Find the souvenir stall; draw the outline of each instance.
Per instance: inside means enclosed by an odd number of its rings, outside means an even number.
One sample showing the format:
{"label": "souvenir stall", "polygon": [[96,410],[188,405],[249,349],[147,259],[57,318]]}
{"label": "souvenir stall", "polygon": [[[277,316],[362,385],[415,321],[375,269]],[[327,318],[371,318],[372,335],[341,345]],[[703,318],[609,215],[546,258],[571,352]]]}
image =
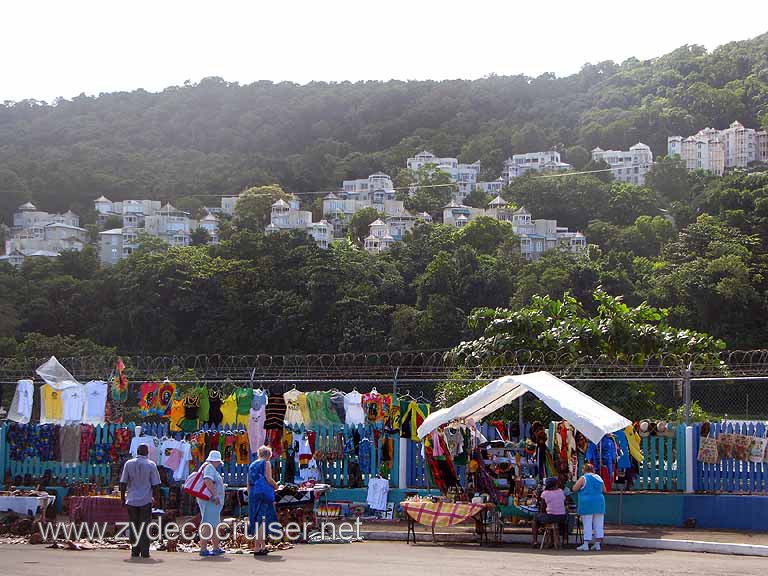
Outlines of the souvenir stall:
{"label": "souvenir stall", "polygon": [[[444,495],[438,502],[409,501],[402,503],[411,523],[433,523],[433,515],[441,512],[439,505],[460,503],[464,506],[454,512],[453,523],[477,517],[480,512],[463,503],[484,504],[486,500],[502,514],[514,516],[526,516],[534,514],[536,510],[531,488],[548,476],[558,475],[555,460],[547,446],[547,429],[539,423],[532,424],[530,438],[516,444],[504,441],[488,442],[479,436],[477,425],[482,419],[530,391],[589,441],[600,445],[606,435],[626,428],[632,424],[629,420],[547,372],[535,373],[499,378],[451,407],[439,410],[430,415],[418,429],[418,434],[425,439],[425,454],[436,485]],[[455,429],[461,430],[470,450],[467,487],[463,494],[456,478],[453,456],[457,452],[448,448]],[[573,459],[568,457],[564,465],[570,467]]]}
{"label": "souvenir stall", "polygon": [[[46,384],[36,389],[32,379],[18,382],[7,429],[9,455],[5,486],[32,488],[41,485],[58,494],[57,511],[68,512],[73,520],[106,520],[115,517],[116,488],[124,462],[135,455],[138,445],[149,445],[149,458],[158,465],[162,481],[163,508],[169,513],[196,514],[195,502],[184,494],[180,484],[203,463],[212,449],[222,452],[224,481],[228,484],[225,513],[237,513],[240,506],[237,488],[246,485],[248,466],[261,445],[272,448],[273,477],[286,488],[278,493],[278,508],[285,508],[291,520],[302,509],[312,517],[322,497],[333,488],[366,488],[374,479],[388,483],[392,470],[398,470],[399,438],[419,440],[416,431],[430,412],[430,405],[423,397],[412,398],[407,393],[400,398],[376,390],[343,392],[336,389],[306,392],[272,383],[267,389],[257,388],[258,382],[173,382],[168,379],[129,384],[121,360],[109,378],[81,384],[53,357],[36,371]],[[393,513],[386,503],[377,509],[363,498],[341,507],[352,515],[377,515]],[[143,427],[123,422],[126,414],[138,408],[138,416],[147,421]],[[33,396],[40,393],[39,423],[31,423]]]}

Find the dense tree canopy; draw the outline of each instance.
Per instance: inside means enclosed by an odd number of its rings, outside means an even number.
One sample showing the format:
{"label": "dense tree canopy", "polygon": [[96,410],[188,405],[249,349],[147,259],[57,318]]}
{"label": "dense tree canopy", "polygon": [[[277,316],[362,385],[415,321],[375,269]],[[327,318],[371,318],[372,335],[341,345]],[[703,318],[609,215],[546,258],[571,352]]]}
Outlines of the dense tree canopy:
{"label": "dense tree canopy", "polygon": [[[685,172],[675,159],[663,159],[652,169],[645,186],[634,186],[591,175],[516,178],[502,193],[511,204],[526,207],[534,216],[587,232],[590,246],[579,254],[554,249],[532,263],[525,260],[509,224],[479,217],[463,228],[419,223],[385,255],[371,255],[349,240],[322,251],[303,231],[264,235],[272,202],[290,194],[335,188],[342,179],[385,170],[406,185],[432,183],[407,199],[410,208],[439,214],[450,193],[444,175],[428,170],[399,174],[407,158],[422,149],[483,163],[482,178],[496,178],[507,154],[555,147],[574,165],[588,167],[591,147],[626,148],[641,139],[663,156],[668,134],[689,134],[706,125],[723,127],[736,118],[751,127],[768,120],[768,34],[750,41],[729,44],[710,53],[691,45],[651,61],[599,62],[565,78],[490,77],[477,81],[278,84],[263,81],[243,87],[214,78],[153,94],[141,91],[62,100],[50,105],[30,101],[0,105],[0,212],[6,220],[17,205],[30,198],[46,210],[76,209],[88,225],[94,214],[86,210],[95,197],[170,199],[190,214],[248,187],[232,218],[220,222],[220,245],[204,245],[204,234],[195,235],[195,246],[172,249],[157,238],[143,237],[140,249],[112,268],[100,268],[93,248],[52,260],[31,258],[18,270],[0,262],[0,355],[15,355],[56,342],[73,350],[79,341],[128,353],[291,353],[450,348],[477,337],[482,318],[494,317],[503,325],[524,320],[537,328],[519,341],[515,330],[509,345],[551,346],[566,344],[612,354],[630,354],[632,340],[642,353],[656,346],[700,346],[713,351],[722,339],[735,348],[768,346],[768,335],[762,323],[768,312],[768,175],[758,167],[719,176]],[[650,332],[621,331],[621,343],[590,339],[585,330],[637,318]],[[578,342],[562,342],[551,321],[561,316]],[[363,236],[373,213],[356,218],[353,237]],[[475,193],[470,202],[480,206],[487,198]]]}
{"label": "dense tree canopy", "polygon": [[[0,340],[5,351],[29,334],[70,335],[129,352],[161,353],[176,352],[286,353],[449,348],[473,336],[473,310],[507,308],[518,315],[533,303],[560,300],[567,291],[592,316],[612,298],[621,297],[631,311],[647,300],[671,326],[709,333],[737,347],[768,346],[763,320],[768,314],[768,241],[768,174],[733,174],[698,185],[698,174],[690,174],[692,204],[700,214],[694,222],[681,228],[658,210],[659,194],[653,189],[574,177],[574,189],[584,185],[600,191],[581,206],[590,244],[581,254],[553,249],[534,262],[524,260],[510,224],[481,216],[460,229],[441,224],[419,224],[387,253],[372,256],[354,242],[344,241],[322,251],[306,233],[297,231],[268,235],[237,217],[220,244],[172,248],[153,237],[143,237],[139,250],[112,268],[99,267],[94,249],[64,254],[56,260],[31,259],[19,270],[0,264],[0,289],[5,297],[0,312]],[[547,216],[561,220],[572,216],[574,208],[559,200],[556,192],[541,190],[554,200]],[[377,214],[372,212],[360,221],[360,235]],[[597,301],[592,296],[600,286],[603,294]]]}
{"label": "dense tree canopy", "polygon": [[688,135],[705,126],[725,127],[735,119],[752,128],[768,121],[768,37],[767,33],[752,40],[729,43],[708,54],[702,46],[685,46],[648,62],[631,58],[620,64],[608,61],[584,65],[580,72],[566,77],[491,76],[478,80],[358,82],[294,84],[262,81],[244,86],[214,77],[153,93],[143,90],[61,99],[49,104],[31,100],[0,105],[0,212],[4,217],[27,197],[47,209],[84,211],[102,193],[114,200],[148,197],[165,201],[194,195],[206,204],[217,203],[219,194],[235,194],[250,186],[278,183],[291,193],[337,188],[343,178],[360,178],[381,169],[394,177],[405,165],[405,159],[423,148],[468,162],[481,161],[485,180],[499,176],[504,158],[511,154],[558,147],[577,168],[590,159],[583,152],[596,146],[623,150],[641,140],[658,156],[666,154],[667,135]]}

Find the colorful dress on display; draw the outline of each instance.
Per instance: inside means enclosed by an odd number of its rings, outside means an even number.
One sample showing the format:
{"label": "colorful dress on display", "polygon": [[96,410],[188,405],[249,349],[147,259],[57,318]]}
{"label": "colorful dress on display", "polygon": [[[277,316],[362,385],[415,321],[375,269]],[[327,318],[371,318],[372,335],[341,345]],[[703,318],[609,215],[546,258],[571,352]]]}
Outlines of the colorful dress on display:
{"label": "colorful dress on display", "polygon": [[286,404],[285,422],[287,425],[294,426],[306,425],[299,400],[302,393],[295,389],[293,389],[284,393],[283,397]]}

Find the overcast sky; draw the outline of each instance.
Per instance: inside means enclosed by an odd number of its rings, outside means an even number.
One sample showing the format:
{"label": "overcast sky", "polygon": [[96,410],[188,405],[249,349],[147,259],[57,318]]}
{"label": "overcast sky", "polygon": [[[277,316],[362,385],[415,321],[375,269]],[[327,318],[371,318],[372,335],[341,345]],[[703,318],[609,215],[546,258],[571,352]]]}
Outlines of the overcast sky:
{"label": "overcast sky", "polygon": [[646,59],[663,54],[683,44],[702,44],[710,50],[726,42],[747,39],[768,31],[768,3],[764,0],[731,0],[725,3],[712,0],[647,0],[630,2],[618,0],[475,0],[470,2],[422,0],[279,0],[129,0],[34,0],[2,2],[0,44],[0,101],[33,98],[50,101],[57,97],[141,88],[152,91],[213,75],[244,84],[261,79],[296,82],[358,80],[476,78],[493,73],[501,75],[523,73],[534,76],[550,71],[562,76],[578,71],[583,63],[610,59],[619,62],[631,56]]}

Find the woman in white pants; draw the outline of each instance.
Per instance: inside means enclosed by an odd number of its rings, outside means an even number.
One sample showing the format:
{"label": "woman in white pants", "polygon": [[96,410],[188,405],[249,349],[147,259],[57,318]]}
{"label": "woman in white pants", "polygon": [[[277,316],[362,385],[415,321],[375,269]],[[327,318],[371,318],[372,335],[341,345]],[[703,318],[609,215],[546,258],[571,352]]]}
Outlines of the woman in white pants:
{"label": "woman in white pants", "polygon": [[579,493],[578,502],[578,512],[582,520],[584,529],[584,543],[576,550],[585,551],[590,550],[590,544],[593,539],[593,531],[595,542],[591,549],[599,552],[604,535],[605,499],[605,486],[601,477],[594,472],[594,466],[590,463],[584,463],[584,475],[575,483],[572,490]]}

